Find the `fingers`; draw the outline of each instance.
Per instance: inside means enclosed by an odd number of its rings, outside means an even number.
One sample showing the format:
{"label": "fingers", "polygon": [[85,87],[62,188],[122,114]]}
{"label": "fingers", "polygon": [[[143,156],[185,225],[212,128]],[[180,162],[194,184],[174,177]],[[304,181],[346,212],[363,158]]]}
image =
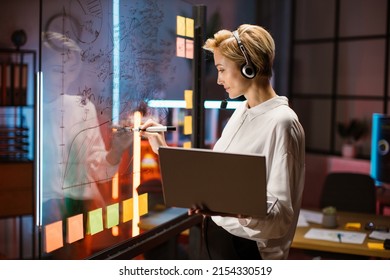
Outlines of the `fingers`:
{"label": "fingers", "polygon": [[[145,129],[149,127],[156,126],[163,126],[152,119],[149,119],[139,128],[144,129]],[[144,132],[143,134],[145,134]]]}
{"label": "fingers", "polygon": [[212,216],[216,214],[214,212],[209,210],[206,205],[200,204],[194,204],[188,211],[188,215],[191,215],[200,214],[204,216]]}

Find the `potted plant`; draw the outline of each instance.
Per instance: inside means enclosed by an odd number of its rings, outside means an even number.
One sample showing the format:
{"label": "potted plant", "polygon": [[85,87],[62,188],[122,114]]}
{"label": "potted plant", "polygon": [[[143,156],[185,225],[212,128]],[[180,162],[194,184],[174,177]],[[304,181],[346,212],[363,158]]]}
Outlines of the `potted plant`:
{"label": "potted plant", "polygon": [[339,122],[337,128],[339,135],[344,141],[342,148],[342,155],[345,157],[352,158],[356,156],[356,143],[367,134],[368,130],[367,122],[360,120],[356,119],[352,119],[351,121],[347,123]]}

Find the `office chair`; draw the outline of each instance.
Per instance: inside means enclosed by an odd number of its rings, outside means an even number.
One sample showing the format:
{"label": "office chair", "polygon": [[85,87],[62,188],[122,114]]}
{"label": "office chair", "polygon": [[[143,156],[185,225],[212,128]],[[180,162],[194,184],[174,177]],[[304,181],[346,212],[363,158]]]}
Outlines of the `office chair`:
{"label": "office chair", "polygon": [[[355,212],[375,214],[376,212],[376,195],[375,182],[369,175],[356,173],[337,172],[335,173],[329,173],[325,180],[320,200],[320,207],[334,206],[338,211]],[[335,253],[312,250],[303,250],[295,250],[295,254],[298,254],[300,258],[307,259],[366,259],[369,257],[351,255],[349,254]]]}
{"label": "office chair", "polygon": [[326,177],[321,195],[320,206],[322,208],[329,206],[334,206],[337,210],[351,212],[355,212],[375,214],[376,212],[376,189],[374,180],[367,174],[340,172],[330,173]]}

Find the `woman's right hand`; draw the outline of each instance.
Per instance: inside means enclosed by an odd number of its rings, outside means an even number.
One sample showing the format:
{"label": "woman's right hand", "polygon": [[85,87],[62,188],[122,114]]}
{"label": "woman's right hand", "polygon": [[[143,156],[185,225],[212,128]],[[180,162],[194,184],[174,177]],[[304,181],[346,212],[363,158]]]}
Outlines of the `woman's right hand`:
{"label": "woman's right hand", "polygon": [[151,119],[149,119],[139,128],[141,128],[140,135],[147,138],[152,149],[157,155],[159,147],[164,146],[168,146],[165,139],[165,135],[164,132],[150,132],[142,131],[145,129],[149,127],[156,126],[163,126]]}

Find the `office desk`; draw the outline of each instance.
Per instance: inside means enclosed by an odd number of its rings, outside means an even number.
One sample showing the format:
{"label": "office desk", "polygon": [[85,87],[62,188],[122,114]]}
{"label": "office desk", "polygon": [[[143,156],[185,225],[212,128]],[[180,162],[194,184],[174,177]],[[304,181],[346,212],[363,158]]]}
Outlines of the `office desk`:
{"label": "office desk", "polygon": [[297,227],[293,241],[292,248],[324,251],[329,252],[350,254],[390,259],[390,250],[370,249],[368,247],[368,242],[379,243],[383,243],[383,241],[371,239],[367,238],[371,231],[364,230],[364,225],[368,222],[372,222],[376,225],[378,225],[390,227],[390,216],[384,216],[344,212],[337,212],[339,226],[335,229],[342,230],[346,230],[345,225],[352,222],[361,223],[362,226],[359,232],[367,233],[367,237],[362,244],[357,244],[343,243],[328,241],[304,238],[304,235],[312,228],[323,228],[320,224],[309,223],[309,226],[301,227]]}

